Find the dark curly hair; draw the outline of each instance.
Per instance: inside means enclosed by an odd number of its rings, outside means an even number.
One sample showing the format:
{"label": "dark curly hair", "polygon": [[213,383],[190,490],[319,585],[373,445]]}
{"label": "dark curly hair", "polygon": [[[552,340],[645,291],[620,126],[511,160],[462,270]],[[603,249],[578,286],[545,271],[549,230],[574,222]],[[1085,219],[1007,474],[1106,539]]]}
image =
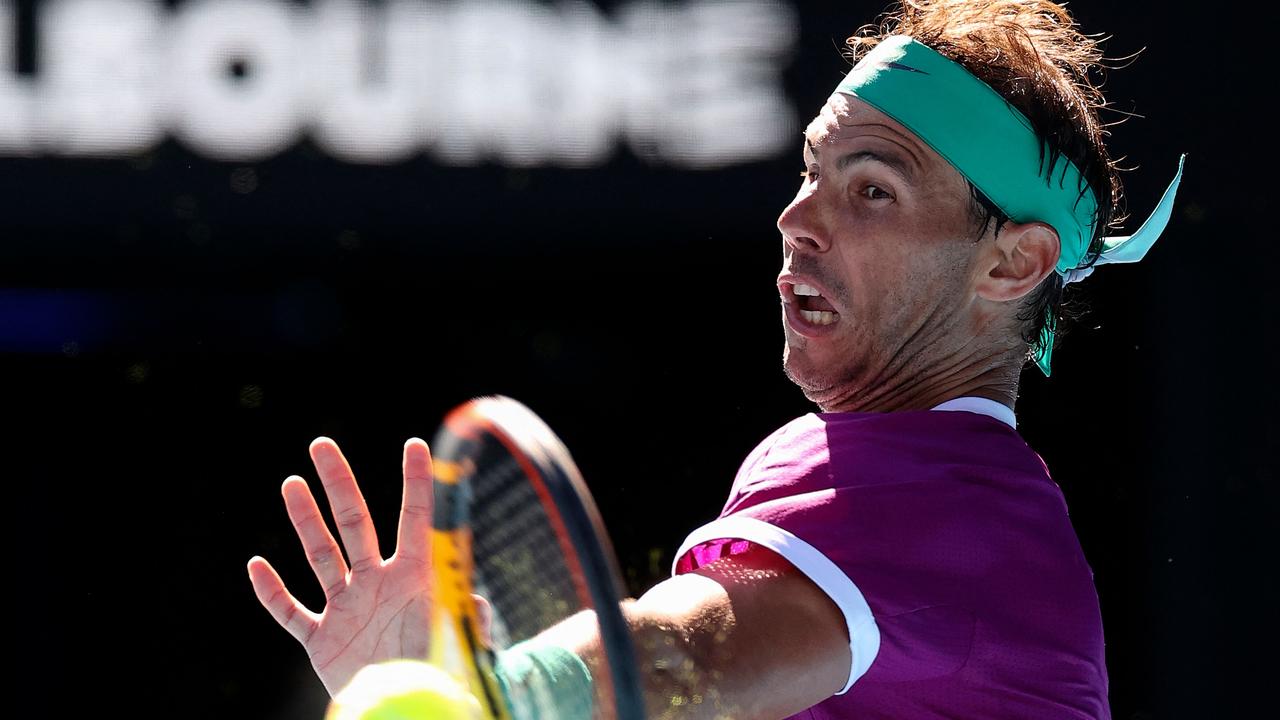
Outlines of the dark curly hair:
{"label": "dark curly hair", "polygon": [[[1100,254],[1107,229],[1121,222],[1122,189],[1117,165],[1109,156],[1104,139],[1109,135],[1098,114],[1107,104],[1100,90],[1103,58],[1097,37],[1082,34],[1064,7],[1046,0],[900,0],[899,5],[884,15],[878,25],[864,27],[846,41],[854,62],[889,35],[907,35],[958,63],[995,90],[1029,119],[1035,131],[1047,146],[1049,167],[1063,155],[1073,162],[1097,197],[1093,235],[1081,266],[1091,266]],[[1066,329],[1061,319],[1076,320],[1084,309],[1069,295],[1064,297],[1063,278],[1054,271],[1023,301],[1017,315],[1030,360],[1041,350],[1039,337],[1047,322],[1056,340]],[[971,212],[980,238],[994,221],[996,233],[1010,219],[971,183]]]}

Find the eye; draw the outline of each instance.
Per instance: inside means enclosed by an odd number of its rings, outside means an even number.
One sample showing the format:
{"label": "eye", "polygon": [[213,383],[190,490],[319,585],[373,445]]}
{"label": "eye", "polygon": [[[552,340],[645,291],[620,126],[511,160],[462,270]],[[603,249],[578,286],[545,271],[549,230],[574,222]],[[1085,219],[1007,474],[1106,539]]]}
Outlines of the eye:
{"label": "eye", "polygon": [[893,196],[879,187],[874,185],[868,185],[859,193],[870,200],[893,199]]}
{"label": "eye", "polygon": [[816,166],[804,169],[800,172],[800,176],[807,181],[817,181],[819,177],[819,172]]}

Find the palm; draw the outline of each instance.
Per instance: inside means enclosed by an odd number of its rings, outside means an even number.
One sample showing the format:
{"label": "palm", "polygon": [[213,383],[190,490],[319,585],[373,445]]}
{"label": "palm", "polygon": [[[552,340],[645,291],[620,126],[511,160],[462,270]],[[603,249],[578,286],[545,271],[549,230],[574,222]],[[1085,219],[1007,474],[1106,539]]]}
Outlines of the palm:
{"label": "palm", "polygon": [[258,598],[276,620],[302,644],[330,695],[336,693],[366,664],[396,658],[425,658],[429,649],[431,610],[430,542],[432,482],[430,457],[424,442],[415,439],[406,443],[404,457],[404,495],[395,556],[382,559],[372,521],[355,479],[336,444],[322,437],[312,444],[311,453],[332,508],[347,557],[342,554],[304,480],[293,476],[281,488],[289,515],[300,538],[310,564],[325,591],[326,605],[322,613],[309,611],[290,594],[273,568],[265,560],[256,557],[249,562],[250,578]]}

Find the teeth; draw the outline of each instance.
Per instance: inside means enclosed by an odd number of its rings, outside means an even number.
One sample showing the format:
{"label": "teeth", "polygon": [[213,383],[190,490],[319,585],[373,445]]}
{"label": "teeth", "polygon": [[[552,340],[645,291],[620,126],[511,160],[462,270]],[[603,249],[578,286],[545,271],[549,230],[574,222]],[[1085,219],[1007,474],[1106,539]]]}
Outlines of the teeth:
{"label": "teeth", "polygon": [[804,284],[794,284],[794,293],[799,296],[810,296],[819,297],[820,293],[816,289]]}
{"label": "teeth", "polygon": [[827,311],[816,311],[800,310],[802,317],[809,322],[816,325],[828,325],[834,323],[836,319],[835,313]]}

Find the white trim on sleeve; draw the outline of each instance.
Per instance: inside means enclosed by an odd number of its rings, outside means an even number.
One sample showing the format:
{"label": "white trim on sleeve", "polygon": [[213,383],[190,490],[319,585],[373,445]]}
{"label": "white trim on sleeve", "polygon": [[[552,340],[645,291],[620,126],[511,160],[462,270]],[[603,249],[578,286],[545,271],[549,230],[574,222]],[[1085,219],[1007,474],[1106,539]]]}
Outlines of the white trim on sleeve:
{"label": "white trim on sleeve", "polygon": [[672,570],[673,575],[680,559],[697,545],[717,539],[741,539],[765,547],[781,556],[803,573],[831,598],[843,614],[849,632],[852,663],[848,680],[845,685],[836,695],[843,694],[869,669],[879,650],[880,636],[875,620],[862,593],[847,575],[833,562],[810,544],[781,528],[757,519],[743,516],[732,516],[713,521],[695,530],[685,539],[675,557]]}

